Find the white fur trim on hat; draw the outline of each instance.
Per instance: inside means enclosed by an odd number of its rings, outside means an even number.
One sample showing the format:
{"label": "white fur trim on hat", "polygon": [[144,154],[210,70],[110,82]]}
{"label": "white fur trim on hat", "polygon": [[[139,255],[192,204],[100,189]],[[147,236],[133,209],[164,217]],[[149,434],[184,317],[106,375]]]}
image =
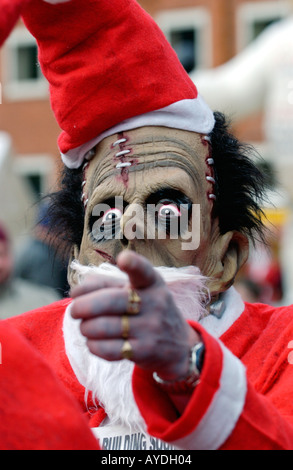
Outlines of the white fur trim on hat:
{"label": "white fur trim on hat", "polygon": [[200,95],[195,99],[187,99],[174,103],[167,107],[137,116],[124,121],[112,128],[104,132],[95,138],[84,144],[61,155],[64,164],[71,169],[76,169],[80,167],[85,159],[90,159],[86,157],[94,147],[105,138],[120,132],[147,126],[159,126],[195,132],[202,134],[208,134],[212,132],[215,122],[213,113]]}

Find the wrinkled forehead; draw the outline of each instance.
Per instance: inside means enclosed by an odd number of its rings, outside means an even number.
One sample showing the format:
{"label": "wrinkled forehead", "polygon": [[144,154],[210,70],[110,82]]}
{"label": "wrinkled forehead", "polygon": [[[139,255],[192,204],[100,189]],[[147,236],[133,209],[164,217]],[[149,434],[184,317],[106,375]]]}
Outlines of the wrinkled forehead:
{"label": "wrinkled forehead", "polygon": [[[107,178],[114,177],[127,188],[131,175],[135,172],[140,172],[163,167],[166,171],[170,168],[177,168],[186,172],[193,181],[196,187],[201,186],[211,194],[213,193],[213,182],[209,143],[204,136],[190,132],[158,127],[145,127],[109,137],[100,143],[97,147],[95,155],[85,168],[84,181],[84,199],[87,200],[93,193]],[[162,184],[164,183],[162,175]]]}

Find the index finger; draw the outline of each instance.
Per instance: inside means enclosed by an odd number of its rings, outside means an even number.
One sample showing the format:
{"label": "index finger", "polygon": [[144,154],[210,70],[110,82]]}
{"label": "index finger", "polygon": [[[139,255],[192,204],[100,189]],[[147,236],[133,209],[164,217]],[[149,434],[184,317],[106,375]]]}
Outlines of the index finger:
{"label": "index finger", "polygon": [[108,277],[110,276],[103,277],[100,275],[91,275],[86,278],[82,283],[72,288],[70,292],[70,297],[75,298],[87,294],[91,292],[110,287],[123,287],[127,281],[121,279],[121,280],[114,278]]}
{"label": "index finger", "polygon": [[148,260],[144,257],[132,251],[128,250],[123,252],[118,256],[117,260],[117,264],[120,269],[128,274],[130,282],[133,288],[137,288],[138,289],[150,287],[155,284],[159,285],[164,283],[163,279]]}

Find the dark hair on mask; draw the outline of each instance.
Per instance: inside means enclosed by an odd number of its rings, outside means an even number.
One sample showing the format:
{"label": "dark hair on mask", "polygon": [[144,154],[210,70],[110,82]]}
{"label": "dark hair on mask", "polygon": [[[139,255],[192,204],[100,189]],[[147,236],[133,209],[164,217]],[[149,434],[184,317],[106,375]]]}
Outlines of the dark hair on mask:
{"label": "dark hair on mask", "polygon": [[[229,124],[223,114],[215,112],[215,126],[211,136],[211,155],[214,161],[217,200],[214,207],[214,216],[219,218],[220,229],[222,234],[232,230],[238,231],[248,236],[252,242],[265,239],[264,215],[262,209],[262,203],[265,197],[267,186],[266,179],[253,160],[256,155],[255,150],[250,146],[240,142],[229,132]],[[68,248],[68,252],[63,254],[67,257],[73,245],[80,246],[83,234],[85,210],[81,200],[82,192],[82,168],[75,170],[71,170],[65,167],[61,179],[60,190],[48,196],[49,200],[48,214],[50,222],[51,231],[62,241],[66,241]]]}
{"label": "dark hair on mask", "polygon": [[267,190],[271,188],[270,176],[262,171],[263,161],[252,146],[241,142],[230,132],[230,125],[225,115],[216,111],[215,116],[215,126],[210,136],[212,157],[215,163],[216,194],[217,198],[215,205],[214,215],[219,218],[220,230],[222,234],[233,230],[238,231],[246,235],[253,243],[257,241],[265,242],[265,236],[266,228],[263,207],[267,197]]}
{"label": "dark hair on mask", "polygon": [[61,243],[62,249],[62,253],[57,249],[58,254],[65,260],[69,259],[71,250],[74,245],[80,246],[82,238],[83,232],[85,211],[84,206],[81,200],[82,192],[82,181],[83,175],[82,168],[74,170],[64,167],[60,178],[59,191],[49,194],[44,198],[48,205],[46,215],[48,232],[55,240],[54,245],[58,247],[58,239]]}

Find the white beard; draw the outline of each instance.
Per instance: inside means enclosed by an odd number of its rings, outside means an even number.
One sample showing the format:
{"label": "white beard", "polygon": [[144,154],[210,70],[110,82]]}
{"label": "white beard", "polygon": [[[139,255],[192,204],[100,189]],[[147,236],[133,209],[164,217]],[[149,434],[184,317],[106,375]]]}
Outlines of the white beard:
{"label": "white beard", "polygon": [[[100,358],[90,353],[86,344],[86,339],[80,332],[80,321],[73,319],[70,314],[70,304],[65,314],[64,323],[64,336],[66,352],[72,367],[80,383],[86,388],[86,401],[89,391],[98,405],[102,406],[107,413],[108,419],[103,425],[124,425],[134,431],[145,431],[145,425],[133,397],[131,382],[134,365],[132,362],[125,360],[110,362]],[[177,306],[186,320],[200,321],[206,314],[205,306],[209,300],[209,295],[206,286],[206,279],[200,273],[199,269],[194,267],[178,268],[155,267],[168,285]],[[71,266],[80,284],[88,275],[99,274],[122,279],[128,282],[128,276],[115,266],[105,263],[99,266],[83,266],[77,261],[73,261]]]}

